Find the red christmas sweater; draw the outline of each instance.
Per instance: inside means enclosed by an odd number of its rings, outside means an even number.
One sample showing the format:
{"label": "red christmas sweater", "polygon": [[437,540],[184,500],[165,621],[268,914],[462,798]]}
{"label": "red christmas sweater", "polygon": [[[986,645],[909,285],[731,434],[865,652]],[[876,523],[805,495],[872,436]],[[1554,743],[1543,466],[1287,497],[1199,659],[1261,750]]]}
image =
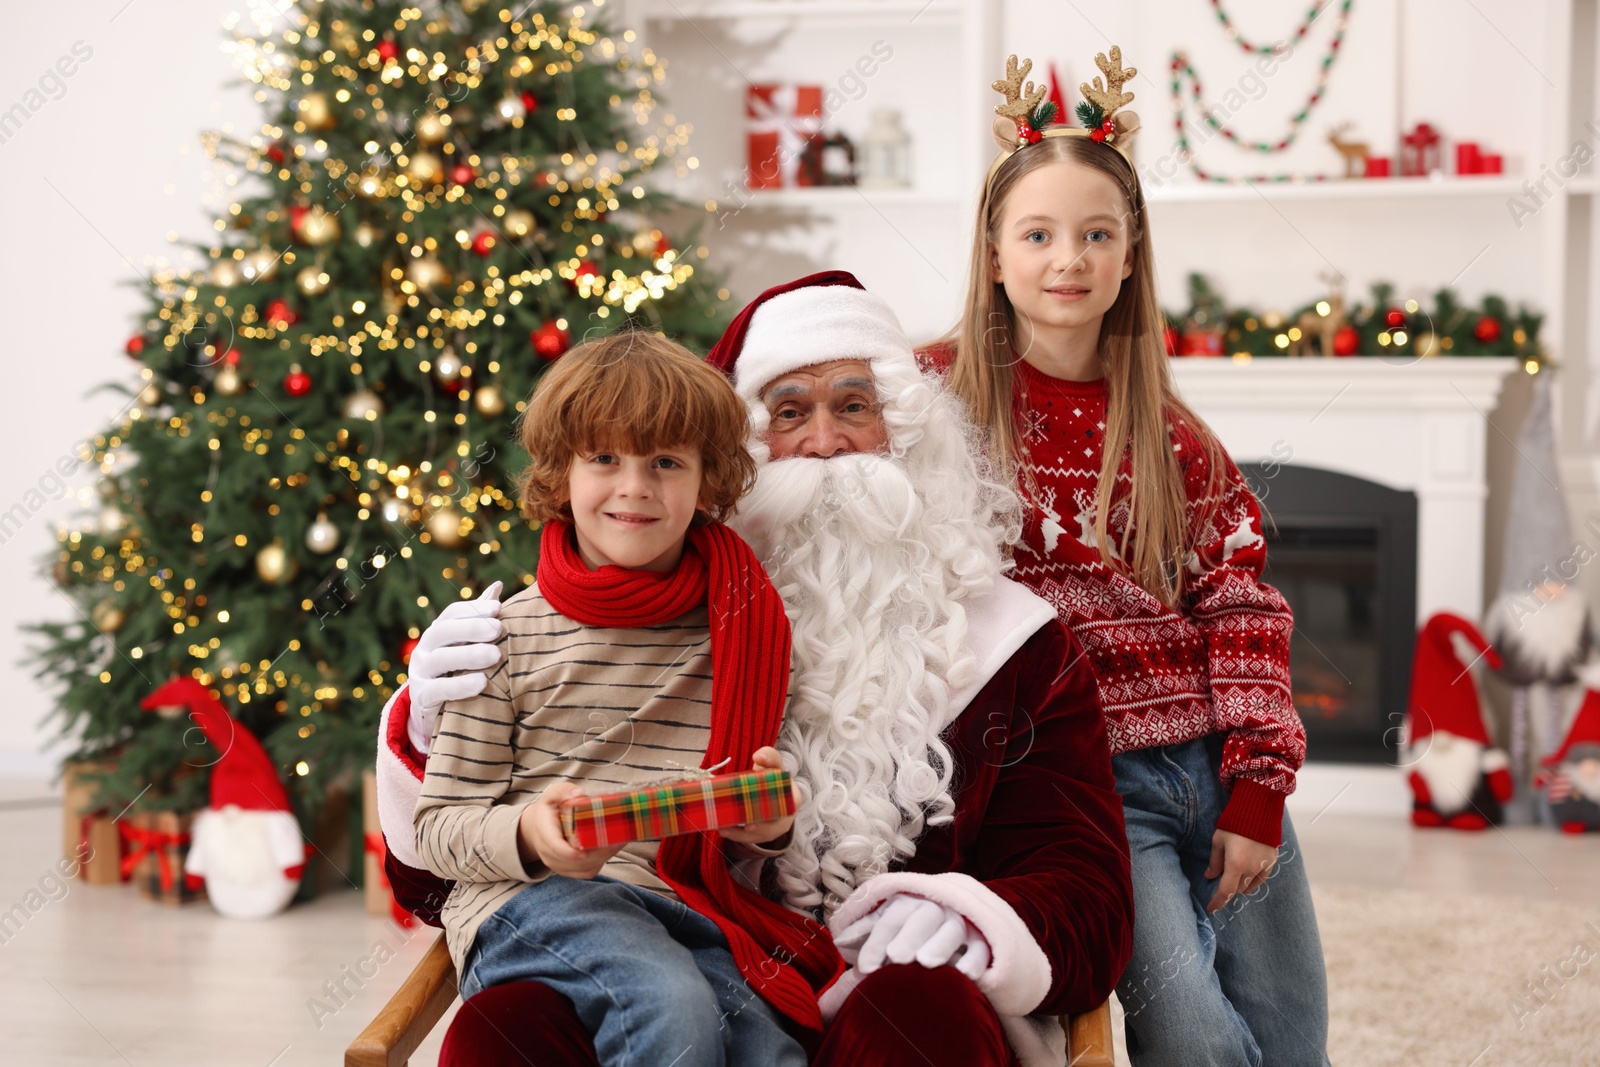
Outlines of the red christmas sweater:
{"label": "red christmas sweater", "polygon": [[[1293,613],[1276,589],[1259,581],[1266,557],[1259,505],[1230,460],[1216,501],[1205,497],[1209,472],[1196,429],[1178,419],[1169,428],[1186,489],[1191,551],[1185,561],[1180,601],[1173,609],[1103,561],[1095,542],[1095,516],[1106,416],[1106,382],[1056,380],[1019,359],[1015,365],[1015,413],[1028,453],[1024,466],[1038,490],[1026,494],[1022,541],[1015,551],[1015,578],[1050,602],[1084,649],[1094,670],[1112,754],[1188,741],[1220,732],[1225,737],[1219,778],[1232,792],[1217,826],[1269,845],[1280,845],[1283,805],[1305,756],[1305,732],[1292,703],[1289,668]],[[954,353],[948,348],[919,352],[924,367],[944,374]],[[1119,543],[1127,523],[1126,495],[1107,523],[1113,544]],[[1119,489],[1132,481],[1127,463],[1119,474]]]}

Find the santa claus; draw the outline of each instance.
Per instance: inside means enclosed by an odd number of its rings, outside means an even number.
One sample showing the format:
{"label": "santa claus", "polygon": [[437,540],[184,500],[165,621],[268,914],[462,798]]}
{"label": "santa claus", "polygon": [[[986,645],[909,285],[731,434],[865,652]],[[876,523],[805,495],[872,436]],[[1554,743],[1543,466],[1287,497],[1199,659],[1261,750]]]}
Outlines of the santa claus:
{"label": "santa claus", "polygon": [[231,918],[264,918],[282,911],[296,894],[305,866],[305,845],[277,769],[257,738],[233,717],[207,687],[189,676],[167,682],[141,702],[145,710],[186,712],[221,755],[211,769],[209,806],[196,817],[184,866],[185,879],[191,888],[205,887],[209,901],[218,912]]}
{"label": "santa claus", "polygon": [[1587,690],[1561,746],[1542,761],[1544,768],[1537,783],[1545,792],[1552,820],[1564,832],[1573,834],[1600,831],[1600,663],[1590,663],[1577,671]]}
{"label": "santa claus", "polygon": [[[1131,888],[1125,837],[1093,677],[1075,642],[1046,603],[1004,576],[1003,548],[1016,535],[1017,501],[976,456],[969,422],[958,403],[922,374],[891,310],[844,272],[827,272],[767,291],[740,314],[710,356],[751,408],[759,480],[732,523],[761,557],[788,609],[794,633],[792,695],[779,744],[803,797],[790,844],[757,875],[772,894],[827,923],[851,969],[821,998],[829,1026],[813,1062],[996,1064],[1063,1063],[1062,1033],[1050,1015],[1089,1010],[1107,997],[1131,950]],[[498,634],[493,599],[454,605],[428,630],[413,656],[411,684],[386,709],[380,748],[380,803],[396,895],[427,921],[444,888],[415,862],[410,815],[438,704],[477,689],[496,652],[475,647]],[[480,1062],[524,1048],[560,1048],[577,1063],[593,1062],[577,1018],[546,990],[508,986],[479,993],[453,1022],[441,1062]]]}
{"label": "santa claus", "polygon": [[1418,638],[1414,659],[1403,760],[1414,799],[1412,821],[1416,826],[1482,830],[1502,819],[1502,805],[1511,798],[1513,787],[1505,753],[1492,745],[1485,727],[1483,710],[1471,669],[1480,658],[1496,671],[1502,664],[1499,656],[1469,620],[1449,613],[1438,613],[1426,622]]}

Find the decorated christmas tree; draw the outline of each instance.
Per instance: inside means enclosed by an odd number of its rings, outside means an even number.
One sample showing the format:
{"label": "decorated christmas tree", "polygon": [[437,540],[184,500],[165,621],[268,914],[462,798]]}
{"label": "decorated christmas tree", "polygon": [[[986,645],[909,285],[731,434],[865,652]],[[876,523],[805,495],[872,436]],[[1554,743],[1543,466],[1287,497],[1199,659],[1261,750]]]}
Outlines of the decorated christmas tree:
{"label": "decorated christmas tree", "polygon": [[140,700],[175,675],[198,678],[265,744],[304,813],[332,781],[371,761],[380,706],[404,680],[409,645],[441,608],[500,578],[512,590],[532,580],[539,534],[518,513],[515,419],[535,381],[576,339],[625,327],[657,330],[702,350],[720,333],[722,292],[698,265],[704,254],[651,225],[672,203],[643,184],[653,167],[688,167],[684,128],[658,113],[659,61],[587,18],[585,7],[472,1],[305,0],[274,4],[232,41],[265,112],[260,134],[246,139],[208,137],[209,151],[236,176],[237,197],[215,221],[214,241],[196,245],[203,269],[158,273],[126,351],[139,367],[124,416],[94,441],[104,506],[93,524],[65,535],[51,574],[80,608],[80,620],[42,626],[41,677],[61,687],[60,723],[80,759],[106,760],[100,803],[199,808],[216,751],[191,721],[140,711]]}

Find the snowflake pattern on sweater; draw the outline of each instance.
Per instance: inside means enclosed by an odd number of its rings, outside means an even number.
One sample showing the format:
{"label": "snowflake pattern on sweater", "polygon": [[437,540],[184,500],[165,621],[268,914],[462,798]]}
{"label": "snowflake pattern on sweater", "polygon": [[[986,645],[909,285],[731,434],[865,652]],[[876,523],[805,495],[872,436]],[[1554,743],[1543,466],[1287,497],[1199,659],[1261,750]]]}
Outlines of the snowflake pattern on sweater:
{"label": "snowflake pattern on sweater", "polygon": [[[1205,496],[1210,473],[1195,428],[1178,421],[1170,426],[1172,443],[1184,481],[1192,549],[1182,562],[1181,601],[1172,609],[1101,558],[1094,530],[1106,413],[1106,383],[1056,380],[1019,360],[1014,369],[1018,424],[1027,428],[1023,485],[1032,482],[1013,577],[1046,599],[1077,638],[1093,668],[1113,753],[1175,744],[1216,733],[1225,735],[1220,778],[1234,790],[1220,826],[1275,846],[1279,841],[1282,807],[1305,757],[1305,733],[1291,698],[1289,663],[1293,613],[1277,590],[1259,581],[1266,557],[1259,505],[1230,460],[1215,500]],[[1113,546],[1120,543],[1129,519],[1126,491],[1132,479],[1126,463],[1119,475],[1120,496],[1107,525]],[[943,375],[954,353],[936,349],[920,353],[924,368]]]}

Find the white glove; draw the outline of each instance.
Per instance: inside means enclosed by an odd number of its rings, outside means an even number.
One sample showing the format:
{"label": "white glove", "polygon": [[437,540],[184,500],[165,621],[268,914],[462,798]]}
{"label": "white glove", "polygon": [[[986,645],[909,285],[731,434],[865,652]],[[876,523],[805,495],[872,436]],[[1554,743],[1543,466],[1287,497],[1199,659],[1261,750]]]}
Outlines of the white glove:
{"label": "white glove", "polygon": [[423,755],[429,751],[439,711],[445,702],[478,696],[487,686],[486,671],[499,663],[502,655],[495,643],[503,632],[499,616],[502,583],[496,580],[476,600],[455,602],[446,607],[423,634],[413,651],[408,667],[411,712],[406,727],[411,744]]}
{"label": "white glove", "polygon": [[900,963],[916,962],[929,969],[951,964],[976,982],[991,963],[991,951],[984,937],[955,910],[914,895],[897,893],[868,915],[851,924],[834,939],[844,959],[864,975],[878,970],[885,962]]}

